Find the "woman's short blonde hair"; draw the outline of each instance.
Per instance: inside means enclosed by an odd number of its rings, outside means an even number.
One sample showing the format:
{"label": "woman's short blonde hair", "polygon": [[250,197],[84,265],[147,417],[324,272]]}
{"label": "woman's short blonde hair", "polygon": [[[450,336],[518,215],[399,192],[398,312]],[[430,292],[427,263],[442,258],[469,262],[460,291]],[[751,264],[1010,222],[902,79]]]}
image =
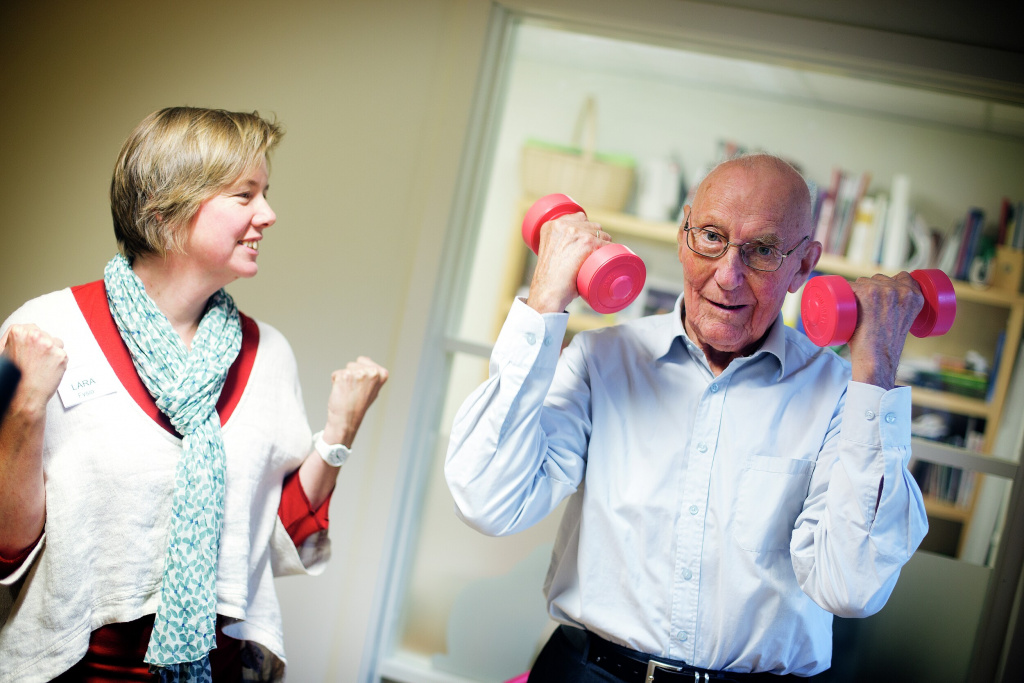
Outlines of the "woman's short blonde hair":
{"label": "woman's short blonde hair", "polygon": [[121,252],[131,261],[137,256],[149,254],[164,255],[169,249],[183,251],[189,227],[203,202],[217,194],[269,156],[284,134],[277,122],[265,120],[258,112],[246,113],[191,107],[173,107],[154,112],[137,125],[125,142],[116,163],[111,183],[110,196],[115,235]]}

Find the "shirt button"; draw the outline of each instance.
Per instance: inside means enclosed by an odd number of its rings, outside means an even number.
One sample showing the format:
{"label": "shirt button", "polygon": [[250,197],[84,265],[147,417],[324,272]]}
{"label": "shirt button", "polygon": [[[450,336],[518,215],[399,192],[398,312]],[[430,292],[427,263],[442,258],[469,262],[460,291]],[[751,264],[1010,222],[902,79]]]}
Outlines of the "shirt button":
{"label": "shirt button", "polygon": [[694,505],[689,506],[689,511],[691,515],[695,515],[697,514],[699,510],[698,506]]}
{"label": "shirt button", "polygon": [[870,410],[866,410],[868,411],[865,411],[864,415],[867,420],[873,420],[876,416],[874,412]]}
{"label": "shirt button", "polygon": [[683,573],[683,578],[688,581],[692,579],[692,571],[688,569],[685,569]]}
{"label": "shirt button", "polygon": [[552,342],[551,337],[549,336],[545,336],[543,340],[543,345],[546,346],[550,346]]}
{"label": "shirt button", "polygon": [[712,386],[711,384],[711,392],[713,393],[717,393],[719,389],[719,387],[717,384],[713,384]]}
{"label": "shirt button", "polygon": [[707,450],[707,445],[702,442],[698,444],[697,449],[700,453],[705,453]]}
{"label": "shirt button", "polygon": [[887,413],[885,416],[885,421],[890,424],[894,423],[896,420],[896,416],[892,413]]}
{"label": "shirt button", "polygon": [[536,337],[534,333],[530,332],[525,334],[525,338],[528,344],[532,345],[536,343]]}
{"label": "shirt button", "polygon": [[686,641],[688,637],[686,632],[684,631],[679,631],[677,634],[677,639],[682,642]]}

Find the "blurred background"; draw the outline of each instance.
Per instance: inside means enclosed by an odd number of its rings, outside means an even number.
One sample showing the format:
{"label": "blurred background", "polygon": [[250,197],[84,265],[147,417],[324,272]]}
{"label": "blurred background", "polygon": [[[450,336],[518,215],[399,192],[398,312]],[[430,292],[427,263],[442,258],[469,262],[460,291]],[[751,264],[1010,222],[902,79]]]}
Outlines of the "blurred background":
{"label": "blurred background", "polygon": [[324,577],[279,580],[291,681],[501,682],[523,671],[550,628],[540,591],[558,515],[514,538],[487,539],[457,522],[440,472],[451,419],[460,402],[486,375],[486,357],[512,298],[529,279],[530,256],[517,233],[523,210],[540,192],[569,191],[607,231],[646,259],[650,287],[632,309],[609,319],[574,305],[573,331],[657,310],[682,283],[674,244],[679,208],[706,168],[739,151],[767,150],[791,160],[815,184],[821,236],[835,243],[822,268],[849,276],[901,267],[945,266],[957,280],[961,324],[941,342],[908,345],[904,378],[915,385],[916,434],[938,445],[915,445],[921,487],[932,486],[930,545],[915,556],[890,603],[875,619],[836,626],[836,680],[879,680],[878,669],[924,671],[939,681],[993,680],[1011,626],[1021,558],[1000,549],[1024,546],[1015,511],[1023,400],[1018,359],[1022,319],[1019,205],[1024,191],[1024,43],[1019,34],[1021,7],[996,10],[936,1],[899,8],[880,2],[634,0],[628,3],[569,0],[270,1],[156,4],[123,0],[42,2],[0,6],[0,207],[0,309],[4,318],[34,295],[97,279],[115,250],[107,197],[110,172],[124,136],[150,111],[179,104],[253,110],[278,117],[288,132],[272,161],[270,200],[279,217],[262,245],[259,277],[229,287],[242,310],[281,329],[296,351],[311,424],[322,423],[331,370],[362,353],[389,367],[393,377],[364,425],[331,503],[333,560]]}

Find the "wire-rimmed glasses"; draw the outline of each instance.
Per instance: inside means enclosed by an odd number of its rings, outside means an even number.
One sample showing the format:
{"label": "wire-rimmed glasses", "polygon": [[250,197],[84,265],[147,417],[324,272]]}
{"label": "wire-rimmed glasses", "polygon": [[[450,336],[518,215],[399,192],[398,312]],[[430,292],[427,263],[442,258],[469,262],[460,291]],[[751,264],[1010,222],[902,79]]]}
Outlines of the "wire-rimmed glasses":
{"label": "wire-rimmed glasses", "polygon": [[741,244],[728,241],[720,232],[707,228],[690,228],[688,215],[682,229],[687,233],[686,243],[692,252],[710,258],[718,258],[724,255],[730,246],[735,246],[739,250],[742,262],[752,269],[764,272],[774,272],[780,268],[785,258],[794,252],[809,237],[805,236],[793,249],[783,253],[776,246],[755,240]]}

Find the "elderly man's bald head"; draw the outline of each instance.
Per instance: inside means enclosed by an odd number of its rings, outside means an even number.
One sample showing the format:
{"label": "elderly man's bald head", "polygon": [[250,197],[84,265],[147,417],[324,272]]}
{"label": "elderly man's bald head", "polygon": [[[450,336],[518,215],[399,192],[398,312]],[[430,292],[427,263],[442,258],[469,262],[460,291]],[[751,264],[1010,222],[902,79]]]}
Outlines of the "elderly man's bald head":
{"label": "elderly man's bald head", "polygon": [[809,186],[803,177],[790,163],[774,155],[763,153],[753,153],[744,155],[718,164],[702,179],[694,195],[693,205],[699,206],[703,193],[707,187],[733,169],[742,168],[750,172],[748,175],[763,178],[765,183],[771,183],[777,204],[786,214],[785,223],[793,229],[792,234],[798,238],[806,236],[812,237],[812,203]]}

